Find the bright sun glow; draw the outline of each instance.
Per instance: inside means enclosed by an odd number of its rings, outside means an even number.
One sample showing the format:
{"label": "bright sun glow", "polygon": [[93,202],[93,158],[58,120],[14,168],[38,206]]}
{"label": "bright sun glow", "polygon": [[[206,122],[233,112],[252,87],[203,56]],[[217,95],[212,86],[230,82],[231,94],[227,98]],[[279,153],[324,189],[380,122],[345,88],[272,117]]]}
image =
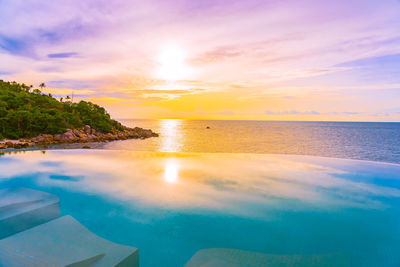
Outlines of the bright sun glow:
{"label": "bright sun glow", "polygon": [[178,178],[178,165],[176,161],[172,159],[171,159],[166,162],[164,174],[164,180],[169,183],[173,183],[177,182]]}
{"label": "bright sun glow", "polygon": [[157,60],[160,65],[157,71],[157,76],[162,79],[170,81],[178,80],[187,79],[191,71],[190,67],[186,65],[185,61],[187,56],[185,51],[181,47],[173,45],[167,45],[161,49],[161,51]]}

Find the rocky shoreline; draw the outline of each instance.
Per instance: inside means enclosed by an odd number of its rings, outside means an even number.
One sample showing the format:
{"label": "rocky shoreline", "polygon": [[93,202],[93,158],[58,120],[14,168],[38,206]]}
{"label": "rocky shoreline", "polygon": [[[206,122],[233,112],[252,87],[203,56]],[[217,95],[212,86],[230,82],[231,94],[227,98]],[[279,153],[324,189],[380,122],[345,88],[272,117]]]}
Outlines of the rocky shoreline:
{"label": "rocky shoreline", "polygon": [[0,141],[0,150],[11,148],[17,149],[26,148],[34,146],[38,146],[45,147],[52,144],[65,144],[82,143],[105,142],[117,140],[138,139],[144,139],[152,137],[158,137],[158,134],[149,129],[145,129],[137,127],[133,128],[125,127],[123,131],[113,130],[112,133],[103,133],[99,132],[87,125],[80,129],[67,129],[66,133],[53,135],[49,134],[44,134],[31,138],[25,138],[17,140],[13,140],[5,139]]}

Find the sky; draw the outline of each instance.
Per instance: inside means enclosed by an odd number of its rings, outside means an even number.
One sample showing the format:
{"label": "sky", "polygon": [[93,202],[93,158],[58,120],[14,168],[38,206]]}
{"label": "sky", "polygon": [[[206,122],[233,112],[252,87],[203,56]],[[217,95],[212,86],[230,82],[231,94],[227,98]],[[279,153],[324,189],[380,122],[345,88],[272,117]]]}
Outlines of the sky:
{"label": "sky", "polygon": [[42,91],[58,97],[74,94],[74,101],[87,100],[104,106],[114,118],[176,118],[199,119],[288,120],[377,121],[400,121],[400,0],[394,0],[241,0],[148,0],[144,1],[66,0],[61,1],[17,0],[0,0],[0,79],[38,86],[42,81],[48,87]]}

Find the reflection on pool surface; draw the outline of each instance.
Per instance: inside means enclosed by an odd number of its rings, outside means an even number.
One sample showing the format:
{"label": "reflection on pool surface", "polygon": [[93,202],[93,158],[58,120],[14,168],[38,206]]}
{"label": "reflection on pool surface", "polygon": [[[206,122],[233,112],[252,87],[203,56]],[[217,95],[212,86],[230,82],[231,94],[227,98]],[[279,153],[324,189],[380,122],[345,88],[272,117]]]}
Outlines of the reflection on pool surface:
{"label": "reflection on pool surface", "polygon": [[57,195],[60,201],[62,215],[70,214],[95,234],[114,242],[139,248],[141,266],[183,266],[198,250],[212,248],[226,248],[273,254],[315,254],[340,253],[350,257],[353,266],[398,266],[400,262],[399,246],[400,242],[399,212],[400,208],[400,165],[314,157],[247,154],[199,154],[89,150],[31,152],[3,155],[0,159],[0,189],[20,186],[36,189]]}

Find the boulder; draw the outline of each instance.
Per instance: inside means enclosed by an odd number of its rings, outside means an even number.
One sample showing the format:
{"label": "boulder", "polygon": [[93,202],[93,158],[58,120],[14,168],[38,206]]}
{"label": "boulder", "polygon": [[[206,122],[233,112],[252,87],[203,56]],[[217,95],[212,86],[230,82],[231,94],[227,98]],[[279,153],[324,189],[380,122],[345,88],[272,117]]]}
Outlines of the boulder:
{"label": "boulder", "polygon": [[151,130],[143,129],[142,129],[140,133],[140,136],[143,137],[148,138],[153,136],[153,132]]}
{"label": "boulder", "polygon": [[87,134],[83,131],[79,130],[75,130],[74,133],[77,137],[82,138],[87,137]]}
{"label": "boulder", "polygon": [[43,134],[42,137],[44,142],[49,143],[51,143],[52,142],[54,138],[53,135],[47,134]]}
{"label": "boulder", "polygon": [[62,135],[61,134],[57,134],[53,136],[53,140],[59,142],[57,141],[61,141],[62,137]]}
{"label": "boulder", "polygon": [[84,128],[85,133],[87,134],[91,134],[91,127],[89,125],[85,125]]}
{"label": "boulder", "polygon": [[71,132],[73,131],[67,131],[66,133],[62,134],[61,139],[61,140],[68,141],[72,141],[77,139],[73,133]]}
{"label": "boulder", "polygon": [[77,129],[73,129],[75,130],[72,130],[73,134],[76,136],[80,137],[81,132]]}

